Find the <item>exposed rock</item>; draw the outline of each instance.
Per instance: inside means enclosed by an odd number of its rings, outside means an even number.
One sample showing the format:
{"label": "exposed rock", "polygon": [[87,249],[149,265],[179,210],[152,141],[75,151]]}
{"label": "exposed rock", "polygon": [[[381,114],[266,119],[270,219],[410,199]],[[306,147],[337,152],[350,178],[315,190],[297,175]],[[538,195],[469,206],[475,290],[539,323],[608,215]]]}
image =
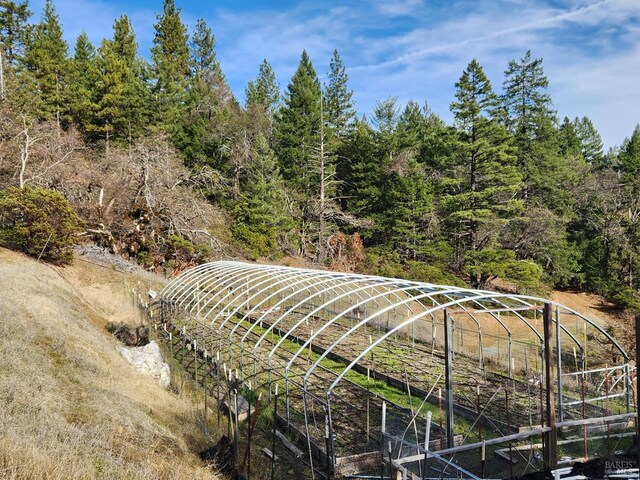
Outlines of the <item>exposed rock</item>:
{"label": "exposed rock", "polygon": [[134,366],[137,371],[158,380],[162,387],[168,388],[170,381],[170,370],[168,365],[164,362],[158,345],[155,341],[151,341],[146,345],[142,347],[117,347],[120,353],[127,362]]}
{"label": "exposed rock", "polygon": [[126,346],[133,347],[146,346],[149,342],[149,329],[144,325],[140,325],[133,327],[122,324],[111,323],[107,326],[107,330],[111,333]]}

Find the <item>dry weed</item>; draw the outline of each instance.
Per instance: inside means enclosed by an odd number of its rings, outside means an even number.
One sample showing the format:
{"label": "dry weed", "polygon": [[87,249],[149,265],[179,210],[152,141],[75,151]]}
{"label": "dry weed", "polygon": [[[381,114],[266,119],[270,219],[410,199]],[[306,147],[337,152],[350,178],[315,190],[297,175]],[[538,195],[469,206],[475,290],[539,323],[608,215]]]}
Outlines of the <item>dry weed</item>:
{"label": "dry weed", "polygon": [[195,421],[195,406],[186,398],[179,398],[134,371],[115,351],[115,341],[97,326],[117,317],[135,323],[136,317],[131,298],[133,279],[109,270],[97,272],[79,264],[61,272],[0,248],[0,416],[0,479],[82,479],[105,478],[165,479],[188,478],[216,479],[220,477],[203,467],[193,452],[208,446]]}

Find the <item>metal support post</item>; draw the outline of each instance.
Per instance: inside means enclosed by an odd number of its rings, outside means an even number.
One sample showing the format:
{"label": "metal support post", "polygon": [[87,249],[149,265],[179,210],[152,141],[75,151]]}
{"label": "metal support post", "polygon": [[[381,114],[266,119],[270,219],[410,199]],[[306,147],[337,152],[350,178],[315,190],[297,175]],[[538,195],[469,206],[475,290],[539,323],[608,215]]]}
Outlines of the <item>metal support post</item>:
{"label": "metal support post", "polygon": [[447,448],[452,448],[454,445],[454,425],[453,408],[454,404],[453,393],[453,376],[452,372],[453,350],[453,337],[452,322],[447,310],[445,308],[444,313],[445,359],[445,377],[447,420],[446,430],[447,434]]}
{"label": "metal support post", "polygon": [[423,464],[421,470],[421,477],[423,480],[427,477],[427,473],[428,453],[429,449],[430,432],[431,426],[432,412],[428,410],[426,421],[425,431],[424,450],[425,450]]}

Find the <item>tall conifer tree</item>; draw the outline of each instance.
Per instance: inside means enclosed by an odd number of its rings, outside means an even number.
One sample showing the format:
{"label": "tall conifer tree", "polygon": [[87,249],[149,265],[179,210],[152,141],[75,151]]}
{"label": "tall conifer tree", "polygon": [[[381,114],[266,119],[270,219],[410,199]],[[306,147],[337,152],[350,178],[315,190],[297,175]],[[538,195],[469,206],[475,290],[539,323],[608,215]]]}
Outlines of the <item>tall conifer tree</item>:
{"label": "tall conifer tree", "polygon": [[98,64],[100,73],[98,85],[99,91],[99,99],[96,130],[102,134],[107,142],[111,139],[126,139],[130,141],[141,134],[145,126],[148,109],[148,91],[145,84],[144,73],[144,65],[137,55],[137,44],[131,23],[127,16],[122,16],[114,22],[114,36],[112,40],[104,40],[99,50]]}
{"label": "tall conifer tree", "polygon": [[251,105],[261,106],[269,115],[273,114],[280,100],[280,87],[276,80],[275,74],[271,66],[265,58],[259,68],[259,73],[256,79],[249,81],[245,91],[246,104],[248,108]]}
{"label": "tall conifer tree", "polygon": [[39,97],[35,104],[35,113],[42,118],[55,120],[59,127],[63,119],[65,105],[65,77],[68,71],[67,59],[68,47],[64,39],[61,25],[53,4],[52,0],[46,0],[41,21],[31,29],[27,39],[24,63],[30,77],[39,93]]}
{"label": "tall conifer tree", "polygon": [[596,168],[601,168],[605,159],[602,138],[590,119],[584,115],[581,119],[577,117],[574,121],[575,131],[580,141],[581,151],[584,160]]}
{"label": "tall conifer tree", "polygon": [[321,120],[321,92],[319,80],[307,52],[303,51],[299,64],[288,86],[285,94],[284,103],[279,113],[276,126],[276,152],[280,162],[283,177],[293,186],[308,192],[315,189],[311,187],[317,182],[317,176],[313,171],[315,150],[319,144]]}
{"label": "tall conifer tree", "polygon": [[9,0],[0,0],[0,48],[2,48],[2,57],[7,67],[15,67],[17,61],[21,56],[24,44],[26,31],[26,23],[32,13],[29,10],[27,1],[17,3]]}
{"label": "tall conifer tree", "polygon": [[544,184],[551,174],[558,174],[554,170],[557,165],[557,146],[555,142],[554,115],[551,104],[551,98],[546,92],[549,83],[542,66],[542,59],[531,59],[531,52],[527,51],[519,61],[510,60],[505,74],[503,102],[508,114],[507,125],[514,136],[517,149],[518,166],[523,176],[522,195],[526,205],[535,200],[535,196],[543,196]]}
{"label": "tall conifer tree", "polygon": [[635,126],[635,128],[631,136],[624,141],[620,149],[618,157],[618,168],[625,176],[640,178],[640,124]]}
{"label": "tall conifer tree", "polygon": [[442,185],[446,193],[442,201],[451,225],[451,238],[456,239],[456,264],[470,275],[472,287],[482,287],[491,276],[503,276],[507,264],[516,259],[513,254],[504,250],[499,242],[500,234],[508,220],[520,214],[522,210],[522,202],[515,199],[515,194],[521,187],[522,178],[518,172],[507,132],[495,119],[494,114],[499,102],[480,64],[474,59],[469,64],[456,84],[456,101],[451,104],[455,125],[459,131],[453,159]]}
{"label": "tall conifer tree", "polygon": [[215,50],[216,42],[214,34],[203,18],[199,19],[196,24],[190,45],[191,49],[191,59],[193,66],[194,76],[199,76],[208,82],[216,82],[221,83],[226,80],[223,73]]}
{"label": "tall conifer tree", "polygon": [[355,115],[352,99],[353,93],[348,87],[348,75],[337,50],[334,50],[330,65],[330,70],[328,76],[328,82],[324,89],[324,111],[325,121],[333,137],[343,139],[347,133],[347,131],[352,122]]}
{"label": "tall conifer tree", "polygon": [[75,45],[74,56],[70,62],[69,83],[69,109],[72,121],[82,132],[86,133],[91,130],[91,126],[95,119],[97,107],[97,93],[98,71],[96,63],[96,51],[85,32],[82,32],[78,37]]}
{"label": "tall conifer tree", "polygon": [[289,214],[286,195],[283,180],[280,174],[275,157],[263,135],[257,135],[254,157],[248,166],[242,192],[234,209],[236,220],[233,230],[234,236],[246,244],[253,257],[268,256],[277,253],[278,241],[283,240],[285,235],[293,226],[293,222]]}
{"label": "tall conifer tree", "polygon": [[154,26],[155,32],[151,54],[156,82],[155,87],[155,93],[157,100],[157,114],[160,125],[170,133],[174,133],[178,127],[182,116],[188,82],[192,72],[188,42],[187,30],[180,17],[180,10],[175,5],[174,0],[164,0],[162,14],[157,16],[157,22]]}

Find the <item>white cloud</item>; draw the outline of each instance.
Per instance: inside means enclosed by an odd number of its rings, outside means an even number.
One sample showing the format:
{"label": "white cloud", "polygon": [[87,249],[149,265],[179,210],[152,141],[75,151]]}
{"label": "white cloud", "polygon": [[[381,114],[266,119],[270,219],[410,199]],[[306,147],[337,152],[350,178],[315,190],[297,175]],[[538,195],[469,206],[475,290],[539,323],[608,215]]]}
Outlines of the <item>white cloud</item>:
{"label": "white cloud", "polygon": [[[637,23],[640,12],[640,2],[605,0],[586,5],[582,3],[563,10],[529,2],[519,4],[516,10],[506,13],[503,5],[441,22],[434,28],[417,28],[388,39],[375,39],[371,45],[378,52],[379,62],[361,64],[349,69],[350,76],[360,84],[355,87],[360,106],[370,110],[376,99],[398,94],[400,101],[410,98],[427,99],[437,113],[449,119],[447,107],[453,96],[454,84],[471,58],[478,58],[493,81],[495,90],[500,90],[507,61],[512,58],[519,58],[528,49],[532,49],[534,57],[544,57],[544,66],[551,83],[550,91],[561,116],[587,115],[596,123],[607,146],[618,144],[629,135],[640,118],[640,93],[637,88],[637,74],[640,70],[639,48],[625,49],[620,44],[621,38],[630,45],[640,45],[640,28]],[[594,29],[588,47],[568,41],[575,27]]]}
{"label": "white cloud", "polygon": [[379,0],[374,2],[374,7],[383,15],[392,17],[397,16],[412,15],[416,15],[424,4],[424,0]]}
{"label": "white cloud", "polygon": [[[457,0],[446,5],[420,0],[361,0],[345,2],[321,0],[320,4],[300,1],[294,8],[283,10],[267,3],[257,9],[238,8],[196,7],[183,2],[183,21],[193,27],[196,18],[204,17],[217,37],[219,59],[232,87],[240,98],[247,82],[257,74],[259,64],[265,58],[273,65],[283,91],[294,71],[303,49],[307,50],[319,74],[325,73],[334,47],[339,50],[347,69],[360,113],[370,113],[376,101],[395,95],[402,102],[412,98],[422,103],[426,99],[437,114],[449,119],[448,105],[452,101],[455,83],[471,58],[477,58],[493,81],[495,90],[500,90],[507,61],[521,56],[530,48],[534,56],[544,58],[544,66],[550,80],[550,91],[561,116],[589,115],[600,130],[607,145],[617,144],[630,134],[639,119],[639,93],[635,84],[640,67],[640,2],[635,0],[503,0],[492,2]],[[147,57],[152,41],[155,12],[134,4],[111,3],[105,0],[55,0],[68,39],[74,39],[84,28],[96,45],[102,38],[111,36],[113,20],[123,13],[131,18],[143,55]],[[34,21],[38,20],[45,0],[33,0]]]}
{"label": "white cloud", "polygon": [[560,115],[572,118],[576,116],[588,116],[594,121],[607,146],[620,145],[625,138],[631,135],[636,124],[640,122],[640,95],[638,89],[637,72],[640,72],[640,46],[636,46],[633,50],[620,55],[607,58],[579,58],[570,63],[554,63],[547,68],[549,75],[553,80],[551,91]]}

